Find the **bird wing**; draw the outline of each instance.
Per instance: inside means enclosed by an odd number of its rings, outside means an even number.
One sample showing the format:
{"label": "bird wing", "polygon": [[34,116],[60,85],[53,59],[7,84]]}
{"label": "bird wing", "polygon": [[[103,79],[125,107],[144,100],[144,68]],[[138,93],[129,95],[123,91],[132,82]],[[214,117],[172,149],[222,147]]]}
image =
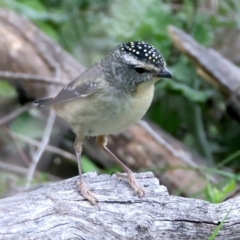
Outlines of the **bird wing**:
{"label": "bird wing", "polygon": [[83,98],[88,96],[100,90],[101,88],[101,81],[99,81],[101,77],[101,74],[100,69],[98,69],[95,64],[95,67],[93,67],[87,70],[82,74],[63,88],[53,100],[51,104],[59,103],[60,102],[64,102],[78,98]]}

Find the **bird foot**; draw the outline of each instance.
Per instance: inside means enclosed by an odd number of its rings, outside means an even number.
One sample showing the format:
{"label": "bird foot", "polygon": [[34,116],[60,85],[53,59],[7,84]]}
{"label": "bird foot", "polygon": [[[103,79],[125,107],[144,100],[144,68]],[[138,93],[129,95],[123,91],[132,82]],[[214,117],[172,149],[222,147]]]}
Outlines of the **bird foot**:
{"label": "bird foot", "polygon": [[80,180],[79,182],[78,180],[76,184],[82,196],[87,200],[93,205],[97,205],[98,201],[98,200],[93,194],[91,191],[89,191],[86,185],[83,181]]}
{"label": "bird foot", "polygon": [[129,171],[128,173],[127,171],[127,175],[122,173],[117,172],[116,174],[118,178],[119,177],[125,179],[127,179],[130,184],[130,185],[133,189],[135,193],[138,193],[139,197],[143,197],[145,193],[144,192],[144,191],[137,183],[134,175],[133,172]]}

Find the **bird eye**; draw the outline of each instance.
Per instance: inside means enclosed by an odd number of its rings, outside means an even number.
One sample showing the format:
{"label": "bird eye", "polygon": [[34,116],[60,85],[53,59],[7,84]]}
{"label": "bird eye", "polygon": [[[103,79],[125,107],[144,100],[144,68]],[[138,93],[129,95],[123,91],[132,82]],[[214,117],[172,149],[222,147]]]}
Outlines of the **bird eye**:
{"label": "bird eye", "polygon": [[138,73],[141,74],[145,72],[145,69],[140,67],[137,67],[133,69]]}

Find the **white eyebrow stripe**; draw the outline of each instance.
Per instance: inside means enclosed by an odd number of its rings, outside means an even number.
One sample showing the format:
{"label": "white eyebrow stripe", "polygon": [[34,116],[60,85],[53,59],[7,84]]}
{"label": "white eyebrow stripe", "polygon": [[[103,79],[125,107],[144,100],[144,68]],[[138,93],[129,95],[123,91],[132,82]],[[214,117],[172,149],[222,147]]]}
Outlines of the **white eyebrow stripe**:
{"label": "white eyebrow stripe", "polygon": [[144,66],[144,63],[138,60],[132,56],[130,55],[126,55],[126,54],[123,56],[126,62],[127,63],[131,65],[135,65]]}
{"label": "white eyebrow stripe", "polygon": [[134,58],[133,56],[129,55],[125,55],[123,56],[125,60],[128,64],[140,67],[142,67],[149,70],[158,71],[158,68],[154,66],[153,65],[148,63],[142,62]]}

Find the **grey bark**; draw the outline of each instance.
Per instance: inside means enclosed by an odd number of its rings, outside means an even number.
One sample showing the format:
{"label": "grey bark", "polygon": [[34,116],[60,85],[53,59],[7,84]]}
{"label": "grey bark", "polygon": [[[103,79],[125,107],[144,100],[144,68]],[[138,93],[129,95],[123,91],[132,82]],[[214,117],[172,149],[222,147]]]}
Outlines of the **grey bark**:
{"label": "grey bark", "polygon": [[35,239],[84,239],[91,240],[104,239],[108,240],[119,239],[123,240],[154,239],[207,239],[227,214],[230,211],[216,239],[240,239],[240,197],[236,197],[219,204],[211,204],[202,200],[190,199],[168,195],[166,187],[159,185],[159,181],[155,178],[151,172],[136,174],[136,179],[143,187],[145,191],[145,195],[141,200],[133,192],[126,181],[115,176],[101,175],[99,176],[95,173],[84,174],[84,180],[99,201],[98,207],[92,205],[80,196],[75,185],[77,177],[56,183],[35,191],[19,194],[12,197],[0,200],[0,239]]}

